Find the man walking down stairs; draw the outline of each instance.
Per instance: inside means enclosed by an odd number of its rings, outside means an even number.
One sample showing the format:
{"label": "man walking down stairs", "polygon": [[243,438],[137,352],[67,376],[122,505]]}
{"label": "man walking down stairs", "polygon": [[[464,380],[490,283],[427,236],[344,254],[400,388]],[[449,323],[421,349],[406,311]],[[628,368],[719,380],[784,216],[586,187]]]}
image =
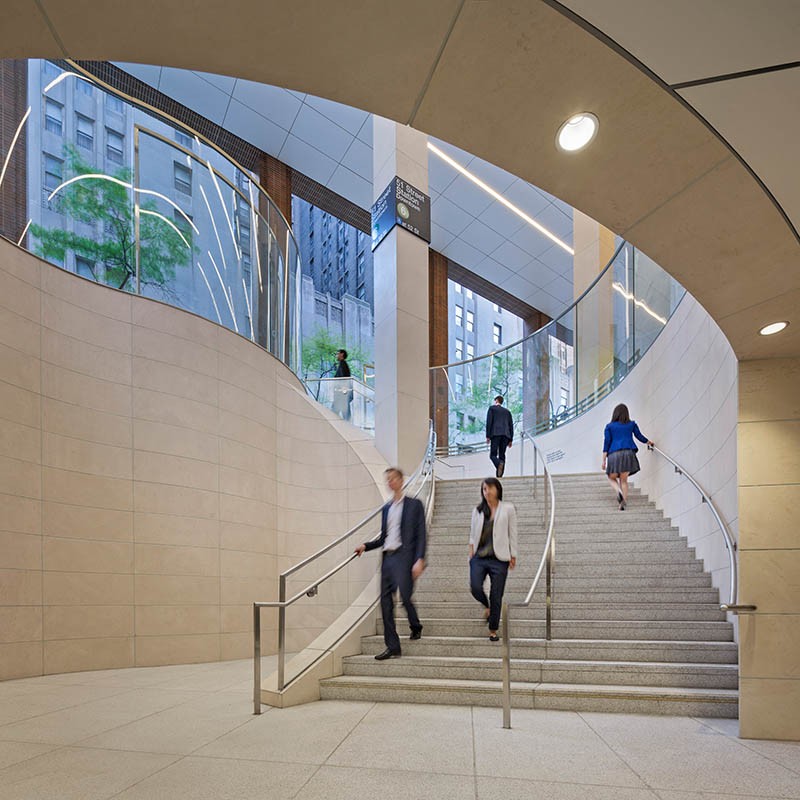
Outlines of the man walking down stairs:
{"label": "man walking down stairs", "polygon": [[[620,514],[604,478],[596,475],[556,476],[555,558],[552,641],[545,640],[543,578],[529,607],[511,611],[512,703],[514,707],[731,717],[738,716],[738,666],[732,626],[719,608],[719,595],[693,550],[647,498],[631,489],[627,514]],[[482,609],[470,596],[467,548],[471,510],[479,501],[480,480],[439,481],[428,547],[428,568],[418,582],[415,597],[426,635],[419,641],[403,641],[403,659],[377,663],[373,657],[383,646],[382,634],[362,639],[362,654],[344,659],[342,676],[322,681],[321,698],[501,706],[501,644],[488,642]],[[541,479],[534,498],[532,478],[505,478],[503,495],[517,507],[519,527],[518,568],[509,576],[504,599],[511,604],[524,600],[542,555],[546,536]]]}

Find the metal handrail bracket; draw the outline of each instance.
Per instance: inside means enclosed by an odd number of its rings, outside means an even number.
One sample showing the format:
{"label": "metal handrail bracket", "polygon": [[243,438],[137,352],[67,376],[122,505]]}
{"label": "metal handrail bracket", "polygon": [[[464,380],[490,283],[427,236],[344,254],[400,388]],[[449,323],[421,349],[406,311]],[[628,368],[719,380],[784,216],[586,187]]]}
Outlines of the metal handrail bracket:
{"label": "metal handrail bracket", "polygon": [[545,572],[546,606],[545,635],[548,642],[552,637],[552,622],[555,561],[555,539],[554,532],[555,510],[555,494],[552,477],[544,455],[539,453],[539,449],[535,441],[526,431],[522,433],[522,442],[526,437],[534,447],[534,492],[537,478],[537,461],[541,456],[543,472],[542,476],[544,487],[544,516],[543,521],[548,527],[543,553],[537,570],[525,599],[519,603],[503,603],[501,632],[502,636],[503,726],[506,730],[511,728],[511,652],[509,628],[511,608],[525,608],[529,606],[543,572]]}
{"label": "metal handrail bracket", "polygon": [[[258,601],[253,603],[254,661],[254,689],[253,694],[254,714],[261,714],[261,625],[260,612],[262,608],[278,608],[278,644],[277,689],[281,692],[289,685],[285,678],[286,648],[286,609],[305,596],[317,596],[319,586],[339,572],[358,556],[352,552],[343,560],[287,599],[287,578],[303,567],[311,563],[351,536],[379,516],[383,506],[381,505],[350,530],[313,554],[281,573],[279,577],[279,599],[275,601]],[[413,474],[405,483],[404,489],[408,490],[414,483],[420,482],[413,495],[418,497],[430,480],[431,486],[426,505],[426,520],[430,521],[435,491],[434,470],[436,435],[431,421],[429,425],[428,441],[423,459]],[[369,542],[379,537],[378,533],[373,535]],[[377,597],[369,609],[375,608]]]}

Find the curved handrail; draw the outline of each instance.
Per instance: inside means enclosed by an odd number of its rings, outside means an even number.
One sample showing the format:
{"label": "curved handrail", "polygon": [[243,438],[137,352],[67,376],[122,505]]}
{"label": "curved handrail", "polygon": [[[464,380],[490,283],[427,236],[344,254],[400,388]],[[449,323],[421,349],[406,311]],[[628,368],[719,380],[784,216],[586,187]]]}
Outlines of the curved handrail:
{"label": "curved handrail", "polygon": [[[109,84],[75,60],[68,58],[63,60],[82,78],[94,84],[107,93],[123,98],[127,103],[145,110],[151,115],[160,117],[174,127],[191,132],[192,138],[197,138],[205,145],[213,149],[243,173],[249,175],[249,171],[221,147],[193,129],[190,125],[178,120],[167,112],[157,108],[143,100],[133,97]],[[270,208],[279,214],[287,228],[292,231],[292,227],[286,217],[266,190],[257,181],[250,181],[270,204]],[[296,238],[292,232],[292,238]]]}
{"label": "curved handrail", "polygon": [[[555,510],[555,492],[551,473],[547,466],[546,460],[542,454],[543,477],[546,481],[549,492],[549,524],[542,557],[525,599],[518,603],[503,603],[502,612],[502,662],[503,684],[503,727],[507,729],[511,728],[510,713],[511,708],[510,667],[511,654],[510,649],[509,624],[510,608],[524,608],[529,606],[543,572],[546,572],[546,630],[545,635],[548,642],[552,637],[552,614],[553,580],[555,561],[555,539],[554,532]],[[528,439],[534,447],[534,480],[535,480],[537,460],[541,453],[535,441],[527,432],[523,432],[522,439]],[[547,520],[548,492],[545,492],[545,518]]]}
{"label": "curved handrail", "polygon": [[[254,637],[254,714],[261,714],[261,657],[260,608],[277,608],[279,613],[278,626],[278,652],[277,685],[279,693],[306,671],[311,664],[289,682],[285,682],[285,610],[304,596],[316,596],[319,586],[344,568],[358,556],[354,552],[287,600],[286,595],[286,581],[288,577],[314,561],[356,533],[379,515],[383,509],[383,504],[360,522],[335,540],[283,572],[279,579],[279,601],[258,601],[253,603]],[[427,444],[423,458],[413,474],[404,484],[404,490],[408,490],[415,482],[422,479],[413,496],[418,497],[430,480],[431,488],[425,504],[426,522],[430,522],[435,493],[434,469],[436,438],[432,420],[430,421]],[[365,614],[372,610],[377,602],[377,598],[365,609]],[[372,541],[378,537],[378,532],[368,541]]]}
{"label": "curved handrail", "polygon": [[[509,405],[516,403],[522,410],[528,432],[537,435],[565,423],[589,410],[612,391],[630,372],[649,349],[685,295],[685,290],[649,259],[640,254],[630,243],[623,241],[616,248],[610,259],[586,289],[554,319],[517,341],[481,355],[432,367],[429,372],[435,415],[446,455],[481,450],[482,441],[475,422],[481,410],[498,393],[508,397]],[[614,298],[609,311],[611,328],[607,345],[613,350],[612,360],[601,368],[585,355],[586,339],[579,334],[593,313],[594,298],[608,293]],[[549,385],[552,396],[561,398],[563,410],[548,415],[538,404],[540,386]],[[564,347],[553,348],[550,339],[561,341]],[[443,436],[445,422],[452,436]]]}
{"label": "curved handrail", "polygon": [[756,605],[739,605],[737,601],[738,593],[737,561],[735,554],[737,547],[736,543],[711,498],[704,490],[695,478],[673,459],[655,445],[648,445],[648,450],[657,453],[673,466],[676,473],[686,478],[700,494],[702,502],[706,504],[714,517],[723,536],[728,554],[730,572],[729,603],[720,604],[720,610],[736,613],[740,611],[756,611]]}
{"label": "curved handrail", "polygon": [[[186,266],[201,273],[204,282],[197,281],[199,293],[189,299],[179,294],[186,288],[168,279],[155,283],[164,298],[150,296],[160,302],[195,313],[244,336],[276,356],[296,372],[300,372],[299,309],[299,247],[289,222],[263,186],[230,154],[187,124],[176,119],[168,113],[109,84],[82,64],[71,59],[63,59],[57,64],[62,73],[45,88],[44,92],[68,79],[89,83],[99,91],[122,101],[131,109],[147,114],[149,119],[145,127],[131,115],[124,134],[133,145],[132,162],[120,162],[119,167],[129,170],[130,176],[124,181],[99,166],[95,172],[77,174],[62,182],[47,197],[48,203],[80,180],[94,186],[100,180],[121,186],[130,193],[132,207],[133,273],[126,281],[135,294],[146,294],[141,278],[140,229],[142,215],[160,220],[178,236],[189,249]],[[219,217],[219,235],[215,237],[219,251],[201,255],[191,236],[187,239],[172,221],[173,210],[198,238],[200,232],[194,221],[183,209],[173,190],[139,186],[140,134],[169,145],[176,157],[190,159],[189,168],[207,170],[216,190],[210,197],[209,214],[215,229],[214,214]],[[254,317],[255,296],[264,281],[272,281],[271,269],[277,269],[276,283],[282,282],[273,307],[262,313],[275,315],[275,320],[266,330],[259,330]],[[234,230],[239,225],[221,194],[230,190],[251,220],[252,249],[245,254],[242,236],[237,240]],[[155,127],[156,122],[185,135],[194,142],[188,147],[146,126]],[[29,109],[20,122],[5,159],[10,158],[24,128],[36,117]],[[15,244],[26,249],[30,244],[26,239],[40,223],[33,213]],[[142,207],[144,197],[172,207],[164,214]],[[232,278],[225,264],[226,254],[238,262]],[[93,281],[118,289],[114,282],[94,275]],[[91,167],[96,157],[80,155]],[[245,255],[252,258],[252,267],[242,265]],[[236,179],[223,174],[223,170],[238,174]],[[259,256],[259,238],[264,247],[264,255]],[[76,139],[66,141],[77,149]],[[208,243],[213,238],[203,231]],[[247,180],[239,184],[239,174]]]}
{"label": "curved handrail", "polygon": [[492,356],[501,354],[533,338],[543,330],[561,319],[576,307],[603,278],[607,272],[612,266],[628,242],[623,239],[605,266],[579,297],[575,300],[557,316],[544,325],[520,339],[499,349],[469,359],[429,367],[431,371],[470,364]]}

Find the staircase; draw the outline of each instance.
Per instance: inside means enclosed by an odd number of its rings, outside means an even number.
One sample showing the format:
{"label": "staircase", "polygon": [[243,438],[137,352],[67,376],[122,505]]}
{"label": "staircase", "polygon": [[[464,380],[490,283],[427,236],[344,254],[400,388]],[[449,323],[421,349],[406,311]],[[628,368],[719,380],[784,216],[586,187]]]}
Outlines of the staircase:
{"label": "staircase", "polygon": [[[511,611],[512,703],[514,707],[719,717],[738,717],[738,666],[732,626],[719,609],[718,593],[685,541],[648,499],[632,489],[626,512],[620,512],[606,480],[600,475],[554,477],[556,500],[556,549],[552,641],[545,641],[543,578],[530,607]],[[470,514],[479,499],[478,481],[439,481],[428,547],[428,568],[416,586],[415,599],[424,627],[422,640],[411,642],[402,636],[403,657],[378,663],[373,656],[384,649],[380,620],[378,635],[362,639],[362,654],[344,658],[342,676],[321,681],[321,698],[494,706],[501,706],[501,643],[489,643],[481,606],[469,594],[467,552]],[[531,478],[504,478],[504,498],[516,504],[519,522],[518,567],[507,580],[505,597],[510,603],[524,599],[542,554],[545,538],[541,480],[534,500]],[[402,607],[397,606],[398,630],[408,627]]]}

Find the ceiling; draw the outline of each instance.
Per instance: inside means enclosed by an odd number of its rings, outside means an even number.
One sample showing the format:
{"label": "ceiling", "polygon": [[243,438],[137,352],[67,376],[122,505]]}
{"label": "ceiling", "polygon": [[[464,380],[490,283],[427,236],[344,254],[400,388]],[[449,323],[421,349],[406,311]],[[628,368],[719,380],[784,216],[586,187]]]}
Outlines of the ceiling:
{"label": "ceiling", "polygon": [[[241,79],[171,68],[117,62],[117,66],[273,156],[364,209],[369,210],[373,201],[372,113],[307,94]],[[429,192],[431,197],[432,247],[454,261],[553,318],[573,300],[572,256],[431,152],[429,156]],[[572,245],[572,208],[556,198],[488,162],[431,137],[434,144],[565,242]]]}
{"label": "ceiling", "polygon": [[[740,358],[800,356],[800,245],[791,220],[797,220],[795,134],[798,92],[794,69],[675,89],[673,85],[796,60],[798,3],[792,0],[581,0],[566,7],[552,0],[407,0],[401,4],[340,0],[323,15],[318,0],[206,0],[187,13],[185,4],[118,0],[5,0],[0,56],[70,58],[157,64],[236,77],[325,98],[405,123],[499,166],[572,205],[632,241],[684,284],[718,322]],[[566,156],[554,148],[554,133],[564,119],[581,110],[593,110],[602,125],[588,150]],[[758,337],[759,326],[782,317],[794,322],[782,335]]]}

